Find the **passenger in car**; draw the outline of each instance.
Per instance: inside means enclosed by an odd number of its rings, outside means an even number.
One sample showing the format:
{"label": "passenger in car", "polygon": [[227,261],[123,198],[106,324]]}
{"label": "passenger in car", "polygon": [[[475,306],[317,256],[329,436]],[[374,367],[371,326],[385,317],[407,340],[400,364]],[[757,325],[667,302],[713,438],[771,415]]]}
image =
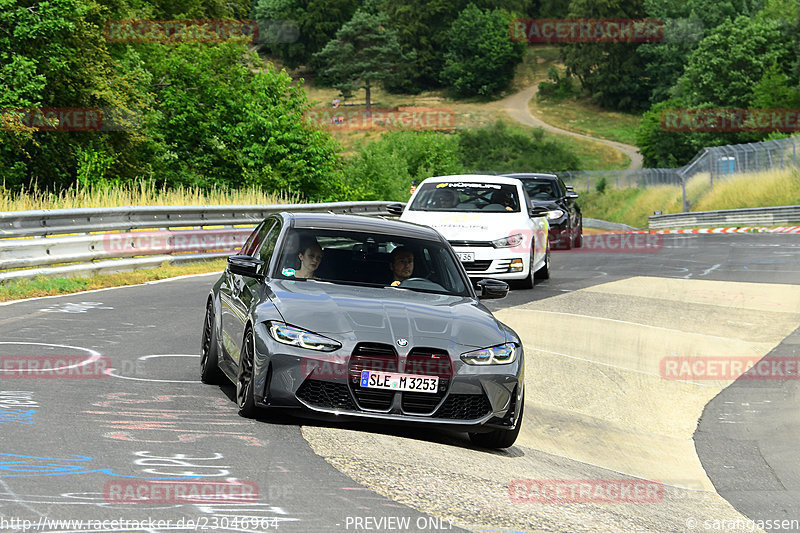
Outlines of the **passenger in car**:
{"label": "passenger in car", "polygon": [[506,211],[514,211],[515,209],[516,203],[513,196],[510,192],[506,191],[497,191],[492,194],[491,199],[491,204],[498,204],[503,206]]}
{"label": "passenger in car", "polygon": [[414,269],[414,254],[410,249],[403,247],[398,247],[393,250],[390,255],[389,268],[393,275],[393,280],[390,286],[397,286],[403,281],[411,277]]}
{"label": "passenger in car", "polygon": [[305,235],[300,240],[298,251],[298,259],[300,266],[293,275],[297,278],[312,279],[316,279],[314,274],[321,263],[323,254],[321,247],[313,236]]}

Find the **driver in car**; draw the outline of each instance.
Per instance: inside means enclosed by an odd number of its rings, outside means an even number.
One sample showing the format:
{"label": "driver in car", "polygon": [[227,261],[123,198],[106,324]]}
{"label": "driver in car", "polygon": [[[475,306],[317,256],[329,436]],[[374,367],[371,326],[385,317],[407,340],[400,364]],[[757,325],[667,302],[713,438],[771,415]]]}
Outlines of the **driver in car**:
{"label": "driver in car", "polygon": [[390,255],[389,268],[393,275],[393,280],[390,286],[397,286],[403,281],[411,277],[414,269],[414,257],[413,253],[410,249],[403,247],[398,247],[393,250]]}

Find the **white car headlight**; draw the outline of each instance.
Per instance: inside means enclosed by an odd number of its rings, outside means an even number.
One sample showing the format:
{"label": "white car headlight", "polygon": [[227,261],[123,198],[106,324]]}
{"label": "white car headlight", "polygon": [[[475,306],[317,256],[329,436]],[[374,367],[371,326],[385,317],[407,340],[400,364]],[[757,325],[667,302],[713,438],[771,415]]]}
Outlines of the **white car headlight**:
{"label": "white car headlight", "polygon": [[546,215],[547,219],[550,220],[557,219],[563,216],[564,212],[563,210],[557,209],[556,210],[552,210],[547,212]]}
{"label": "white car headlight", "polygon": [[341,348],[341,343],[332,339],[326,337],[303,329],[280,322],[271,321],[266,323],[270,334],[273,339],[280,343],[304,348],[317,351],[332,351]]}
{"label": "white car headlight", "polygon": [[519,246],[524,240],[524,236],[521,234],[515,234],[510,236],[498,239],[491,241],[492,245],[497,248],[514,247]]}
{"label": "white car headlight", "polygon": [[460,356],[462,361],[468,364],[474,365],[508,364],[514,362],[516,358],[517,348],[516,344],[512,343],[505,343],[505,344],[464,353]]}

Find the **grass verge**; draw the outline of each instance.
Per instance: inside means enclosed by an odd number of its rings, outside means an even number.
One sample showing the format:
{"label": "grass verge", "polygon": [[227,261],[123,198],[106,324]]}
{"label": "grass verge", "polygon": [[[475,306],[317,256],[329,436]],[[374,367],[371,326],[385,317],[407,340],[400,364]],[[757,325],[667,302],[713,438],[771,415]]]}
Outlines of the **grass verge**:
{"label": "grass verge", "polygon": [[41,190],[34,186],[32,190],[23,192],[7,190],[4,185],[0,183],[0,211],[11,211],[64,208],[69,209],[91,207],[152,206],[198,205],[246,205],[292,203],[298,202],[299,196],[282,192],[278,193],[265,193],[256,187],[240,189],[215,188],[208,190],[181,186],[173,189],[157,188],[153,182],[140,181],[131,183],[101,187],[73,187],[57,193]]}
{"label": "grass verge", "polygon": [[214,272],[220,272],[225,268],[226,262],[225,258],[211,261],[201,261],[179,265],[172,265],[165,263],[156,268],[109,274],[100,274],[86,277],[66,278],[54,278],[40,277],[29,279],[13,280],[0,285],[0,302],[29,298],[74,293],[104,288],[140,284],[148,282],[186,275]]}
{"label": "grass verge", "polygon": [[[715,182],[712,188],[708,174],[697,174],[687,184],[687,198],[691,211],[699,211],[753,207],[768,207],[800,204],[800,170],[782,170],[743,175]],[[648,217],[658,210],[665,214],[682,212],[682,187],[675,185],[664,185],[645,188],[607,189],[602,195],[596,191],[581,192],[578,201],[585,217],[623,223],[636,227],[647,227]]]}

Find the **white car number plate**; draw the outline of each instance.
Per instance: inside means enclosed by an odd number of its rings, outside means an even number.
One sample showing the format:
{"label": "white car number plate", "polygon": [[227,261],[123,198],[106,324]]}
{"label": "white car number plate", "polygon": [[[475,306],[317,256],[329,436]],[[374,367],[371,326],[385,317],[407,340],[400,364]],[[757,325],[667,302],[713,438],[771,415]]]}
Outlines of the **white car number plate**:
{"label": "white car number plate", "polygon": [[433,376],[413,375],[395,373],[379,372],[363,370],[361,374],[361,379],[360,383],[361,387],[413,392],[436,393],[438,389],[438,377]]}
{"label": "white car number plate", "polygon": [[461,262],[474,262],[474,252],[456,252],[456,254],[458,258]]}

